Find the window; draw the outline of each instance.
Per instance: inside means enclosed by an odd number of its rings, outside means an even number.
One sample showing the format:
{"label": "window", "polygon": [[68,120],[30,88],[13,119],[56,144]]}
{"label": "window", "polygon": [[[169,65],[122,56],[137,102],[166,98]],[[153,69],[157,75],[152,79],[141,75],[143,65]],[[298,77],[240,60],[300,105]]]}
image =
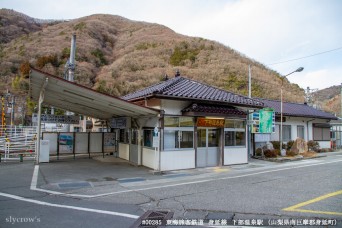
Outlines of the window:
{"label": "window", "polygon": [[129,142],[129,130],[127,129],[120,129],[119,132],[119,141],[120,143],[124,143],[128,144]]}
{"label": "window", "polygon": [[225,125],[224,140],[225,146],[246,146],[246,137],[245,128],[246,124],[245,120],[238,120],[230,119],[226,119],[225,121]]}
{"label": "window", "polygon": [[320,127],[314,126],[313,129],[313,140],[318,141],[329,141],[330,139],[330,128],[328,127]]}
{"label": "window", "polygon": [[245,129],[245,122],[246,121],[242,120],[226,119],[225,122],[225,128],[236,128]]}
{"label": "window", "polygon": [[284,143],[285,142],[291,141],[291,125],[283,125],[282,135]]}
{"label": "window", "polygon": [[246,144],[246,135],[244,131],[225,131],[225,136],[224,134],[225,140],[225,146],[245,146]]}
{"label": "window", "polygon": [[164,120],[164,127],[193,127],[194,125],[193,117],[165,117]]}
{"label": "window", "polygon": [[194,140],[194,118],[192,117],[164,117],[164,149],[169,150],[173,149],[188,148],[193,148]]}
{"label": "window", "polygon": [[81,132],[81,129],[83,128],[79,127],[74,127],[74,132]]}
{"label": "window", "polygon": [[164,149],[186,148],[193,148],[193,131],[170,130],[168,130],[164,129]]}
{"label": "window", "polygon": [[144,141],[143,145],[146,147],[152,147],[153,137],[153,130],[151,129],[146,129],[145,131],[144,129],[143,136]]}
{"label": "window", "polygon": [[304,126],[297,126],[297,137],[300,138],[304,139]]}

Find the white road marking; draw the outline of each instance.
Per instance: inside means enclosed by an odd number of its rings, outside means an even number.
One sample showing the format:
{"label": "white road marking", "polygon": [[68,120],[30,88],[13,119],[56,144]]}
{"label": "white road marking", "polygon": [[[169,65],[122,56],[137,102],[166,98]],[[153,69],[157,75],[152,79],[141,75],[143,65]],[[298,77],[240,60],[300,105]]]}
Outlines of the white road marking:
{"label": "white road marking", "polygon": [[272,170],[268,170],[255,173],[246,174],[237,176],[229,177],[225,177],[213,179],[207,179],[189,182],[173,184],[160,186],[142,188],[138,189],[134,189],[119,191],[106,193],[95,195],[89,195],[71,194],[58,192],[42,189],[37,188],[33,189],[38,191],[59,195],[71,197],[92,198],[94,198],[112,195],[124,193],[143,191],[157,189],[173,187],[187,185],[196,184],[215,181],[222,180],[234,179],[244,177],[254,176],[256,175],[268,173],[281,171],[293,169],[303,168],[313,166],[342,162],[342,160],[336,160],[334,161],[326,162],[310,164],[302,165],[293,167],[289,167]]}
{"label": "white road marking", "polygon": [[35,165],[35,166],[32,178],[30,189],[32,190],[36,190],[37,186],[37,182],[39,169],[39,165]]}
{"label": "white road marking", "polygon": [[117,212],[101,210],[89,208],[80,207],[57,204],[40,201],[32,199],[26,198],[19,196],[9,194],[0,192],[0,196],[1,196],[14,199],[16,200],[23,201],[40,205],[45,206],[55,207],[60,208],[64,208],[82,211],[111,215],[129,218],[136,219],[140,217],[136,215],[135,215]]}

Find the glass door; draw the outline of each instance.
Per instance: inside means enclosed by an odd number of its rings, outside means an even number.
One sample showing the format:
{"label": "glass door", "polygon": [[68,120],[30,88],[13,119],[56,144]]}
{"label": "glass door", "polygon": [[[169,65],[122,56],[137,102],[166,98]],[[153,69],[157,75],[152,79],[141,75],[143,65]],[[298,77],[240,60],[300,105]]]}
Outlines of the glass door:
{"label": "glass door", "polygon": [[197,167],[210,167],[219,165],[219,158],[220,152],[219,148],[220,136],[220,129],[212,128],[198,128],[197,133]]}

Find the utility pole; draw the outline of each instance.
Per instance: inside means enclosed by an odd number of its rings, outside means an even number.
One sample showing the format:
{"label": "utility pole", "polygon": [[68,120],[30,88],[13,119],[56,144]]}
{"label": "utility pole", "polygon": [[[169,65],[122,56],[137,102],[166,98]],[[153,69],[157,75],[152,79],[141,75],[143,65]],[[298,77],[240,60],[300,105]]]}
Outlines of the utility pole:
{"label": "utility pole", "polygon": [[15,114],[14,116],[15,112],[14,110],[15,102],[15,97],[16,96],[12,95],[12,100],[10,104],[11,104],[11,128],[14,124],[14,120]]}
{"label": "utility pole", "polygon": [[249,82],[248,93],[248,97],[251,98],[251,68],[249,64]]}
{"label": "utility pole", "polygon": [[6,123],[5,112],[5,99],[3,95],[1,98],[2,107],[1,120],[2,127],[1,128],[1,134],[0,136],[2,136],[5,131],[4,131],[6,127]]}
{"label": "utility pole", "polygon": [[[248,110],[247,123],[247,143],[248,141],[247,148],[248,156],[251,156],[252,137],[251,132],[251,127],[250,123],[249,123],[251,119],[250,116],[250,110]],[[249,64],[248,84],[248,97],[251,98],[251,68]]]}
{"label": "utility pole", "polygon": [[[73,34],[72,37],[71,41],[70,56],[68,61],[65,66],[64,80],[65,79],[69,81],[74,82],[75,65],[75,61],[76,43],[76,34]],[[67,124],[66,127],[69,132],[71,131],[71,124]],[[75,114],[67,110],[66,115],[71,115]]]}
{"label": "utility pole", "polygon": [[319,90],[317,89],[310,89],[310,87],[307,87],[305,94],[305,99],[306,103],[310,106],[314,106],[313,92],[315,92]]}

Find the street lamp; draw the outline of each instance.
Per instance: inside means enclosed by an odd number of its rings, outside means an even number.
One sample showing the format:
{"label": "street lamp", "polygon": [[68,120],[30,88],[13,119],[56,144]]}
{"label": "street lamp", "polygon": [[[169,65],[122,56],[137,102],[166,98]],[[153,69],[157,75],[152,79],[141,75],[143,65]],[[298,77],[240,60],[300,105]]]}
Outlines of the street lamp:
{"label": "street lamp", "polygon": [[282,149],[283,139],[283,82],[286,77],[296,72],[299,72],[303,71],[304,68],[303,67],[299,67],[298,69],[284,76],[281,76],[281,82],[282,80],[281,87],[281,108],[280,115],[281,113],[280,130],[280,147],[281,155],[283,156],[282,150],[283,148]]}

